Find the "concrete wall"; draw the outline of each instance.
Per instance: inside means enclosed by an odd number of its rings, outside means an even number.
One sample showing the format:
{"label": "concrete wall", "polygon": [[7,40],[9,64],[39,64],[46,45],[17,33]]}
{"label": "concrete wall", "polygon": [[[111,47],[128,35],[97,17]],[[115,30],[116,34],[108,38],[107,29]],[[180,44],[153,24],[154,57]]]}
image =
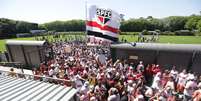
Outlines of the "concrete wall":
{"label": "concrete wall", "polygon": [[[20,63],[26,64],[23,54],[21,46],[17,45],[19,46],[14,45],[10,45],[8,46],[10,51],[8,51],[9,54],[9,58],[11,62],[22,62]],[[6,49],[8,50],[8,48]]]}
{"label": "concrete wall", "polygon": [[[41,52],[43,52],[42,47],[43,46],[30,46],[14,45],[7,45],[7,51],[9,55],[9,61],[12,62],[19,62],[27,66],[31,66],[30,67],[34,66],[38,66],[41,62],[41,61],[45,59],[41,58],[40,57],[39,52],[43,53]],[[28,68],[26,69],[30,69],[32,68]]]}
{"label": "concrete wall", "polygon": [[159,51],[159,53],[157,59],[157,64],[161,65],[164,69],[171,69],[171,68],[174,64],[177,68],[177,70],[181,71],[183,69],[188,69],[189,64],[191,61],[191,59],[192,53],[188,52],[181,52],[165,51]]}
{"label": "concrete wall", "polygon": [[196,54],[194,58],[194,62],[192,64],[192,70],[197,72],[200,73],[201,73],[201,52],[196,52]]}
{"label": "concrete wall", "polygon": [[39,65],[40,64],[40,60],[39,51],[37,47],[38,46],[24,46],[25,53],[28,63],[28,64],[33,65]]}
{"label": "concrete wall", "polygon": [[[151,64],[153,63],[158,64],[164,69],[169,69],[174,65],[176,66],[179,71],[183,69],[188,69],[192,70],[197,73],[201,73],[201,52],[197,52],[193,57],[193,52],[195,51],[187,51],[189,52],[181,51],[173,51],[157,50],[150,49],[152,50],[144,49],[146,50],[135,48],[131,49],[125,48],[126,49],[118,48],[111,48],[111,54],[114,60],[119,59],[127,59],[131,62],[138,63],[142,60],[144,63],[145,64]],[[129,59],[130,56],[139,57],[136,59]]]}

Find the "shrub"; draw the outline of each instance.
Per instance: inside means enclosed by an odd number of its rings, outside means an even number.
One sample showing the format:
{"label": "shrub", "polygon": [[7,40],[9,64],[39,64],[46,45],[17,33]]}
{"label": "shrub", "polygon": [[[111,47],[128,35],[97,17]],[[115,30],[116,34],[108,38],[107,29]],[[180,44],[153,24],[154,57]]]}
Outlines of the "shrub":
{"label": "shrub", "polygon": [[121,32],[120,35],[138,35],[140,33],[138,32]]}
{"label": "shrub", "polygon": [[195,32],[194,35],[197,36],[201,36],[201,32]]}
{"label": "shrub", "polygon": [[182,36],[193,36],[194,34],[194,33],[188,30],[177,30],[179,31],[175,31],[175,35]]}
{"label": "shrub", "polygon": [[175,33],[170,31],[164,31],[166,32],[161,32],[160,35],[168,35],[172,36],[176,34]]}

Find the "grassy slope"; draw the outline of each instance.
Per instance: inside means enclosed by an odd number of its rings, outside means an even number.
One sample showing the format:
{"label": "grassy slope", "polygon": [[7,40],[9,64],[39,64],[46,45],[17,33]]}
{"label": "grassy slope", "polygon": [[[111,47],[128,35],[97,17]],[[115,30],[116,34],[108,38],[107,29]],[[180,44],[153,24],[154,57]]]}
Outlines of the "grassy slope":
{"label": "grassy slope", "polygon": [[[159,43],[167,43],[182,44],[201,44],[201,36],[159,36]],[[120,37],[120,41],[122,38],[127,40],[129,42],[137,41],[137,36],[131,35],[121,35]]]}
{"label": "grassy slope", "polygon": [[4,40],[0,40],[0,51],[4,51],[5,49],[5,41]]}
{"label": "grassy slope", "polygon": [[168,43],[183,44],[201,44],[201,36],[160,36],[160,38],[159,42],[162,43]]}
{"label": "grassy slope", "polygon": [[[7,39],[1,39],[0,42],[0,51],[5,51],[6,50],[5,47],[5,43]],[[27,38],[18,38],[8,39],[11,40],[34,40],[34,37],[31,37]]]}
{"label": "grassy slope", "polygon": [[[168,43],[183,44],[201,44],[201,36],[197,37],[199,36],[160,36],[159,41],[159,43]],[[137,35],[121,35],[120,37],[120,41],[122,38],[127,40],[129,42],[133,42],[137,41]],[[4,51],[5,49],[5,38],[4,40],[0,40],[0,51]],[[34,37],[30,37],[26,38],[16,38],[10,40],[34,40]],[[69,38],[69,36],[66,35],[65,36],[61,36],[61,40],[62,38],[63,40],[67,38]],[[49,38],[50,40],[54,38],[52,36],[48,36],[48,40]],[[76,36],[70,35],[71,38],[75,37]]]}

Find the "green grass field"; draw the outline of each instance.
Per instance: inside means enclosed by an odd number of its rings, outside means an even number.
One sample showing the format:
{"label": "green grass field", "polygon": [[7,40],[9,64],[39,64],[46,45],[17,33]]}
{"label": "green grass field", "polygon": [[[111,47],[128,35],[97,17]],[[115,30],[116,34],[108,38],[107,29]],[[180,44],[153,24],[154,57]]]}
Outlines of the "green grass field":
{"label": "green grass field", "polygon": [[[159,36],[159,41],[156,43],[165,43],[180,44],[201,44],[201,36]],[[120,40],[123,38],[127,40],[128,42],[132,42],[137,41],[138,36],[136,35],[137,36],[131,35],[121,35],[120,38]]]}
{"label": "green grass field", "polygon": [[[7,39],[0,39],[0,51],[5,51],[6,50],[5,47],[5,43]],[[31,37],[27,38],[18,38],[8,39],[11,40],[34,40],[34,37]]]}
{"label": "green grass field", "polygon": [[[201,44],[201,36],[159,36],[159,40],[158,43],[167,43],[182,44]],[[55,39],[55,38],[52,37],[54,36],[46,36],[46,39],[47,37],[49,41],[54,40],[71,40],[81,37],[83,37],[83,35],[61,35],[60,37]],[[138,36],[136,35],[121,35],[119,40],[123,39],[122,38],[127,40],[127,42],[133,42],[137,41]],[[4,39],[0,40],[0,51],[5,51],[5,40],[7,39]],[[30,37],[26,38],[18,38],[8,39],[11,40],[35,40],[35,37]],[[37,38],[41,38],[43,37],[39,37]]]}

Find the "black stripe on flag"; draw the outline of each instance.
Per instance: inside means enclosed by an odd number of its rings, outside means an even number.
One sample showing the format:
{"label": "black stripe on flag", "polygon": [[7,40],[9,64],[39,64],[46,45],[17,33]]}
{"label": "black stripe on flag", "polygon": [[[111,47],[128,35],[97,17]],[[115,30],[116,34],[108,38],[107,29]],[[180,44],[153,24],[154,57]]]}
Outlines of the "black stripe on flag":
{"label": "black stripe on flag", "polygon": [[117,42],[118,40],[118,38],[113,37],[106,35],[101,34],[103,33],[91,31],[88,30],[87,33],[88,35],[92,35],[92,36],[104,38],[110,40],[114,42]]}

